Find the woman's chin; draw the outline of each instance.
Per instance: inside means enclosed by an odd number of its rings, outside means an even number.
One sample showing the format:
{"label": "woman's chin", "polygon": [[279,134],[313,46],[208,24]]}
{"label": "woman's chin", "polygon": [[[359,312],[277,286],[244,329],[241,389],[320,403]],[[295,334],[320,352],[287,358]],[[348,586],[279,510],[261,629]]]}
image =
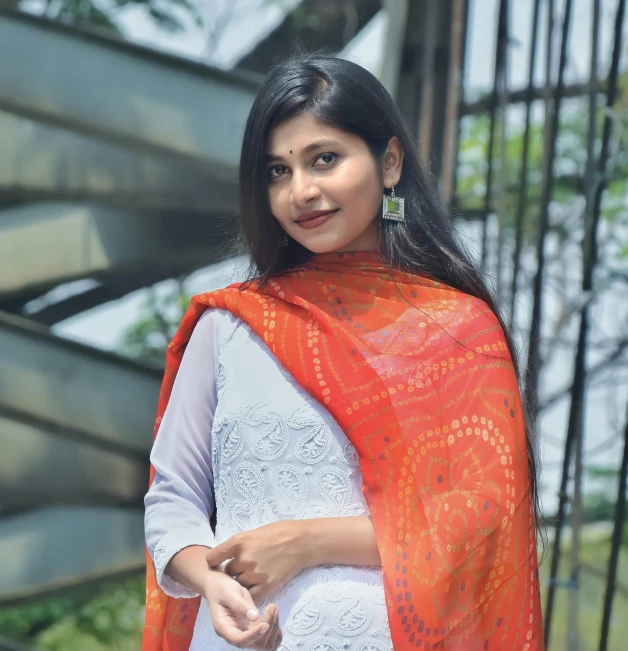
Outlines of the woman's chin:
{"label": "woman's chin", "polygon": [[299,243],[314,254],[322,254],[339,252],[346,247],[346,243],[338,238],[306,238],[308,239],[300,242]]}

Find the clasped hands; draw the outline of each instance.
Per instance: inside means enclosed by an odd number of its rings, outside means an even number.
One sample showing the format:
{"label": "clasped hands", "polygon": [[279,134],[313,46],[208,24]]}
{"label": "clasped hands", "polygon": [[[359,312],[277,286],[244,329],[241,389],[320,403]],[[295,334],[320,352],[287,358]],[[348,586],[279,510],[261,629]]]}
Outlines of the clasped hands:
{"label": "clasped hands", "polygon": [[[268,605],[261,619],[252,599],[262,601],[288,582],[307,566],[307,542],[306,527],[304,521],[280,521],[249,531],[239,533],[207,552],[206,559],[209,566],[214,576],[206,592],[216,633],[235,647],[268,651],[275,651],[281,644],[282,636],[278,620],[278,608],[275,604]],[[222,573],[223,577],[215,576]]]}

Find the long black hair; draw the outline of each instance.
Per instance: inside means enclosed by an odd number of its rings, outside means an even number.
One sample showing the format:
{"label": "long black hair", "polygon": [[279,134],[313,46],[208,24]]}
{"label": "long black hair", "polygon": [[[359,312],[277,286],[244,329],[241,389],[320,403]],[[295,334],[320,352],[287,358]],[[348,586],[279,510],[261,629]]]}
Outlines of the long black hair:
{"label": "long black hair", "polygon": [[[301,114],[309,114],[323,123],[361,138],[367,145],[376,161],[381,162],[392,137],[397,137],[405,154],[401,176],[395,188],[398,195],[405,198],[405,220],[401,222],[380,221],[380,250],[392,268],[403,269],[440,282],[484,301],[498,318],[507,340],[518,377],[517,354],[510,334],[490,290],[456,235],[450,216],[440,200],[431,179],[420,162],[412,133],[394,101],[378,79],[361,66],[325,53],[318,52],[298,55],[282,61],[273,67],[260,88],[249,115],[244,134],[239,172],[241,242],[252,263],[250,278],[255,278],[263,286],[273,277],[307,261],[313,254],[292,239],[284,246],[284,232],[272,214],[269,203],[266,153],[269,135],[272,129],[287,120]],[[526,417],[527,447],[533,505],[540,523],[540,509],[531,420]]]}

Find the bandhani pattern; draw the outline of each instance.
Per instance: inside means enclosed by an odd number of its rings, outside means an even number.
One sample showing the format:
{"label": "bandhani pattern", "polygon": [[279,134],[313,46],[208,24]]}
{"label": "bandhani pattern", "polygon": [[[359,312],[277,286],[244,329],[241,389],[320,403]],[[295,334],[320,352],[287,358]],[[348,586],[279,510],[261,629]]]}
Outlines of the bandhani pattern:
{"label": "bandhani pattern", "polygon": [[[358,452],[365,497],[370,508],[381,558],[388,614],[394,650],[424,649],[536,651],[543,648],[534,516],[532,507],[524,423],[516,377],[502,329],[485,302],[414,274],[391,271],[380,254],[366,253],[316,255],[307,265],[275,279],[261,292],[235,286],[195,297],[169,349],[155,430],[159,427],[185,347],[199,316],[208,308],[226,309],[249,325],[297,381],[329,410]],[[166,598],[156,584],[153,566],[148,557],[147,608],[143,651],[187,651],[199,602]]]}

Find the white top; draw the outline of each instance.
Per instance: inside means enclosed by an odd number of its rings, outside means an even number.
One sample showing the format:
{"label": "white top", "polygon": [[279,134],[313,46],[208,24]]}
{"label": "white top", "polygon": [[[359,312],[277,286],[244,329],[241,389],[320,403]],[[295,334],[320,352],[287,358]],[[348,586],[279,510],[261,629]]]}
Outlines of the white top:
{"label": "white top", "polygon": [[[356,451],[327,411],[303,390],[250,328],[227,311],[211,310],[201,316],[185,352],[150,458],[157,474],[145,500],[145,529],[147,546],[155,564],[158,583],[170,597],[198,596],[163,572],[174,553],[189,545],[213,546],[238,533],[278,520],[367,515]],[[388,651],[392,649],[380,568],[324,566],[303,571],[268,601],[278,605],[283,635],[282,651]],[[190,651],[219,651],[233,648],[214,633],[207,602],[202,601]],[[208,522],[217,504],[217,524],[215,537]]]}

